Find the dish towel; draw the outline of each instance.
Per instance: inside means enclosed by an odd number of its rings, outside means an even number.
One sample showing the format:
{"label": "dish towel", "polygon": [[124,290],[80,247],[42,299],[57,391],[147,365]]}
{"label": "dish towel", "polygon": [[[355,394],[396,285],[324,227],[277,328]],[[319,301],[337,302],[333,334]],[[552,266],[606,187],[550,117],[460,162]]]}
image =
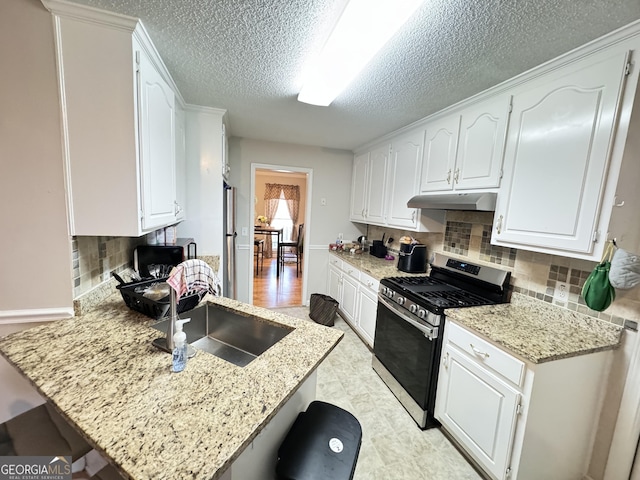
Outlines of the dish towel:
{"label": "dish towel", "polygon": [[214,295],[218,295],[220,283],[215,273],[207,263],[201,260],[195,259],[184,261],[172,269],[169,277],[166,282],[176,291],[176,302],[188,292],[199,292],[205,290]]}

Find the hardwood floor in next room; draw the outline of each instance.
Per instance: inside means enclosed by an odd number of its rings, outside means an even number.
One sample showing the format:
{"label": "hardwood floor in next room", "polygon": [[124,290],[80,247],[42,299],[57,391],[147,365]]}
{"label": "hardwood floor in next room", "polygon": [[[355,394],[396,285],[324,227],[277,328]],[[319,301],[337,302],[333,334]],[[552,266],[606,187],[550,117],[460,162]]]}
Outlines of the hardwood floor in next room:
{"label": "hardwood floor in next room", "polygon": [[276,258],[265,258],[262,267],[256,276],[255,263],[255,258],[253,270],[254,274],[253,293],[253,305],[267,308],[297,306],[302,305],[302,275],[296,276],[296,263],[286,263],[278,278],[276,275],[277,262]]}

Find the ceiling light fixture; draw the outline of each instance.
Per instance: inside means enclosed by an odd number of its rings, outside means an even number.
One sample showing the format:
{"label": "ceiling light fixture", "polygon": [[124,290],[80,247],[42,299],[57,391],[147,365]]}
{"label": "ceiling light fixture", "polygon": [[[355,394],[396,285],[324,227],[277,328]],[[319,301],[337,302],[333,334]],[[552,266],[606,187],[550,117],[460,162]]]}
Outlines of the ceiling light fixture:
{"label": "ceiling light fixture", "polygon": [[350,0],[320,54],[310,65],[305,76],[303,87],[298,96],[298,101],[319,106],[328,106],[351,82],[373,57],[414,13],[424,0]]}

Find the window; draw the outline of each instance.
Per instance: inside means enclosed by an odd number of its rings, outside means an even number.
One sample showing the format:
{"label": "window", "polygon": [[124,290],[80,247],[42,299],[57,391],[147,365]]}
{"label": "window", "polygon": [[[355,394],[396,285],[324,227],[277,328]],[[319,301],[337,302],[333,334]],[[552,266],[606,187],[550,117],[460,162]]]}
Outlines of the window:
{"label": "window", "polygon": [[271,223],[271,226],[283,229],[283,241],[292,241],[293,222],[285,199],[284,192],[281,192],[275,214]]}

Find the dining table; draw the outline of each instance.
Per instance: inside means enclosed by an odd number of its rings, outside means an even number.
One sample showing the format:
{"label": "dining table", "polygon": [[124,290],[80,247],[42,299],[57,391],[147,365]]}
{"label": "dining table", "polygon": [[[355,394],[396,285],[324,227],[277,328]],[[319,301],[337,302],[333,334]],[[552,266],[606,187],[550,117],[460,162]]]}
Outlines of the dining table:
{"label": "dining table", "polygon": [[[270,258],[272,257],[272,237],[276,235],[278,244],[281,243],[283,235],[283,228],[278,228],[269,226],[259,225],[254,225],[254,235],[262,235],[269,236],[269,241],[266,241],[264,255]],[[279,277],[280,268],[279,267],[279,261],[276,270],[276,276]]]}

